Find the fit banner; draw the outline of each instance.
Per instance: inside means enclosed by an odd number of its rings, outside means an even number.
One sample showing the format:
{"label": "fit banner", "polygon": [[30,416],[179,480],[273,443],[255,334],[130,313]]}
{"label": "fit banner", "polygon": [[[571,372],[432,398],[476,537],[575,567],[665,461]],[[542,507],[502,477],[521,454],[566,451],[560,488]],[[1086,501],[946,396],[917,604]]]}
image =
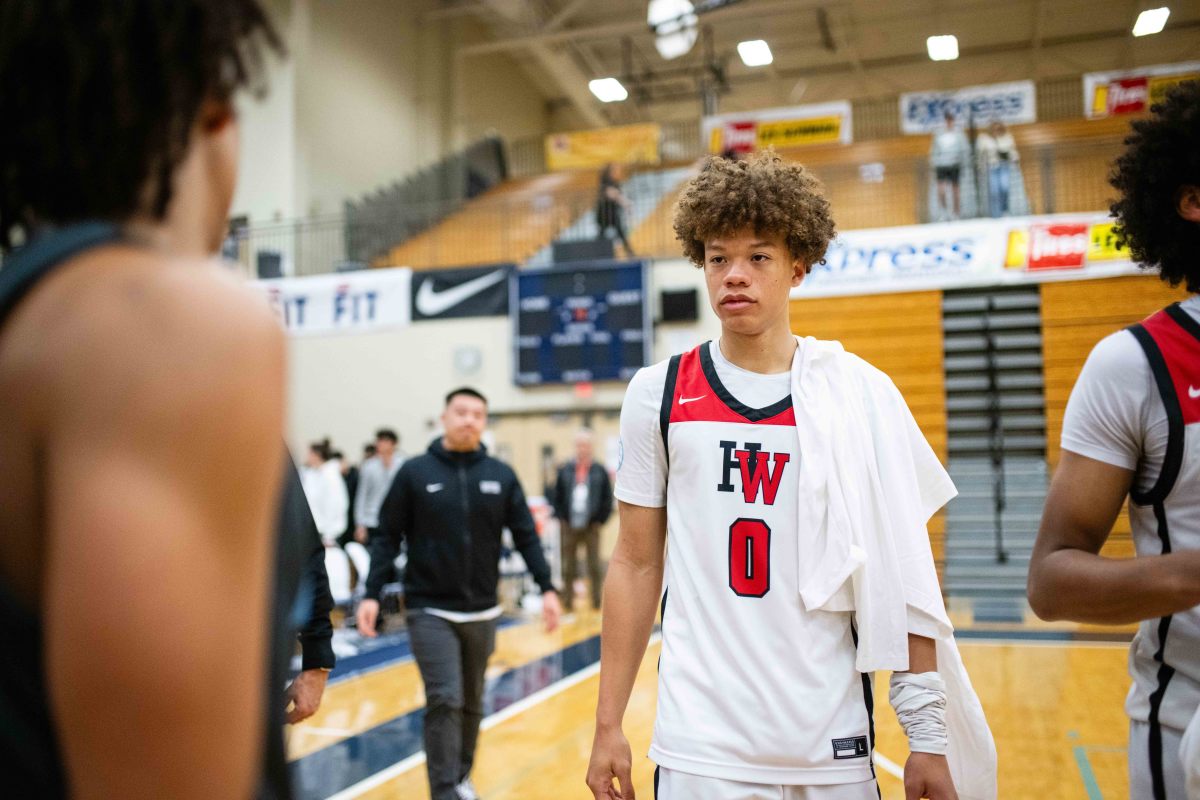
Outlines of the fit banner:
{"label": "fit banner", "polygon": [[547,167],[551,170],[584,169],[598,169],[609,163],[658,165],[660,161],[661,126],[657,124],[638,124],[608,128],[546,135],[544,144]]}
{"label": "fit banner", "polygon": [[412,271],[407,267],[257,281],[253,282],[264,294],[291,336],[307,336],[370,332],[407,326],[410,322],[410,295]]}

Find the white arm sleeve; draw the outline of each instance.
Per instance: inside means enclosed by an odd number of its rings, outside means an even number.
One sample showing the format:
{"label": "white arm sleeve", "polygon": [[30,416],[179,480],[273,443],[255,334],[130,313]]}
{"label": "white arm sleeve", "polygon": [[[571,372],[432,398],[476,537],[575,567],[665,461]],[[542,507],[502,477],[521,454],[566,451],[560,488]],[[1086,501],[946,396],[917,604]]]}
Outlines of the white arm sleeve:
{"label": "white arm sleeve", "polygon": [[621,438],[620,460],[617,469],[614,495],[619,501],[646,507],[662,507],[666,505],[667,458],[659,421],[661,403],[666,381],[667,361],[639,370],[630,382],[622,405],[620,426]]}
{"label": "white arm sleeve", "polygon": [[1128,331],[1120,331],[1102,339],[1091,352],[1071,393],[1064,416],[1061,443],[1065,450],[1125,469],[1136,470],[1143,447],[1144,417],[1150,395],[1154,390],[1148,362],[1135,338]]}

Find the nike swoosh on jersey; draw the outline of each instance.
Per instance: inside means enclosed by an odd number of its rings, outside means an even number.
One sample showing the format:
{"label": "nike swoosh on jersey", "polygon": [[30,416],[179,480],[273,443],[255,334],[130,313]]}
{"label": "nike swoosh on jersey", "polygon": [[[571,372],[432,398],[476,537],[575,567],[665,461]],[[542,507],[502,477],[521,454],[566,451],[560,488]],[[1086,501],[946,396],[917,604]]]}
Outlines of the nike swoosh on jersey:
{"label": "nike swoosh on jersey", "polygon": [[698,401],[703,399],[708,396],[706,395],[693,398],[685,398],[681,397],[679,400],[679,404],[682,405],[692,402]]}
{"label": "nike swoosh on jersey", "polygon": [[505,270],[498,270],[454,287],[440,291],[433,290],[433,277],[427,278],[421,285],[414,300],[416,308],[423,316],[436,316],[461,303],[472,296],[505,279],[506,275]]}
{"label": "nike swoosh on jersey", "polygon": [[428,493],[435,493],[440,491],[444,488],[442,483],[430,483],[432,484],[427,484],[426,489]]}
{"label": "nike swoosh on jersey", "polygon": [[1194,387],[1189,385],[1188,391],[1190,399],[1196,399],[1200,398],[1200,390]]}

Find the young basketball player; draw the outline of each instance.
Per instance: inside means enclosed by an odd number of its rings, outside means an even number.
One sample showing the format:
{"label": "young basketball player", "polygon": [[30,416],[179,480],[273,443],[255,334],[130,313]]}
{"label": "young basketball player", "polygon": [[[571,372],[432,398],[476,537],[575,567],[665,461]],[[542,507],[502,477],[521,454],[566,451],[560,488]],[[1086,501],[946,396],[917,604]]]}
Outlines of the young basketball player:
{"label": "young basketball player", "polygon": [[[1111,208],[1135,261],[1155,270],[1171,286],[1183,284],[1193,296],[1101,341],[1091,353],[1070,396],[1063,423],[1061,460],[1053,478],[1030,568],[1029,601],[1039,617],[1105,624],[1141,622],[1131,649],[1130,665],[1133,681],[1125,706],[1130,718],[1129,766],[1131,797],[1176,800],[1186,797],[1180,738],[1200,706],[1200,296],[1200,178],[1200,83],[1190,81],[1175,89],[1148,119],[1136,121],[1110,181],[1122,196]],[[1136,560],[1110,559],[1099,554],[1127,497]]]}
{"label": "young basketball player", "polygon": [[[835,230],[829,207],[811,174],[768,153],[743,163],[711,158],[680,198],[674,226],[688,258],[703,270],[711,306],[721,322],[721,338],[640,372],[631,380],[621,413],[623,459],[615,482],[622,526],[606,579],[597,728],[586,782],[596,798],[633,799],[630,747],[622,731],[622,719],[660,602],[663,622],[657,716],[650,756],[656,764],[655,793],[662,800],[866,800],[879,797],[872,764],[873,735],[871,677],[856,670],[856,614],[807,607],[801,595],[805,568],[823,556],[800,545],[799,470],[818,455],[800,450],[797,426],[825,425],[829,420],[808,418],[793,396],[794,363],[813,340],[797,340],[789,326],[789,293],[823,257]],[[913,751],[904,771],[908,797],[956,798],[946,758],[945,699],[933,639],[907,633],[907,671],[892,684]],[[948,477],[923,439],[908,453],[908,432],[894,431],[919,482],[924,521],[954,493]],[[854,381],[887,382],[883,374],[843,353]]]}
{"label": "young basketball player", "polygon": [[280,479],[284,473],[282,437],[284,348],[281,330],[264,304],[209,257],[219,249],[236,179],[237,137],[232,96],[252,78],[262,41],[275,38],[254,0],[90,0],[0,4],[0,319],[0,735],[0,779],[11,793],[37,798],[247,798],[260,786],[266,703],[282,706],[282,685],[268,694],[268,637]]}

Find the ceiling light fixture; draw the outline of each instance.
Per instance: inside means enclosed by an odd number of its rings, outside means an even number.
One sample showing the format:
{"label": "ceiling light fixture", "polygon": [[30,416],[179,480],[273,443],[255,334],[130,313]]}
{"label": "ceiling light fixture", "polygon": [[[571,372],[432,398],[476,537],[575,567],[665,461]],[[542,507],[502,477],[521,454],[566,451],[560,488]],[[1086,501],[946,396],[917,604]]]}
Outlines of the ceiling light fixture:
{"label": "ceiling light fixture", "polygon": [[589,90],[601,101],[607,103],[623,101],[627,99],[629,93],[617,78],[608,77],[589,81]]}
{"label": "ceiling light fixture", "polygon": [[930,59],[936,61],[943,61],[956,60],[959,55],[958,41],[955,35],[939,35],[927,37],[927,48]]}
{"label": "ceiling light fixture", "polygon": [[773,55],[767,42],[763,40],[751,40],[742,42],[737,45],[738,52],[744,64],[749,67],[765,66],[773,63]]}
{"label": "ceiling light fixture", "polygon": [[1139,15],[1132,30],[1133,36],[1139,37],[1158,33],[1162,31],[1171,11],[1167,6],[1151,9],[1143,10]]}
{"label": "ceiling light fixture", "polygon": [[693,4],[688,0],[650,0],[647,15],[647,22],[655,34],[655,46],[661,56],[667,60],[677,58],[689,52],[696,42],[698,35],[698,19]]}

